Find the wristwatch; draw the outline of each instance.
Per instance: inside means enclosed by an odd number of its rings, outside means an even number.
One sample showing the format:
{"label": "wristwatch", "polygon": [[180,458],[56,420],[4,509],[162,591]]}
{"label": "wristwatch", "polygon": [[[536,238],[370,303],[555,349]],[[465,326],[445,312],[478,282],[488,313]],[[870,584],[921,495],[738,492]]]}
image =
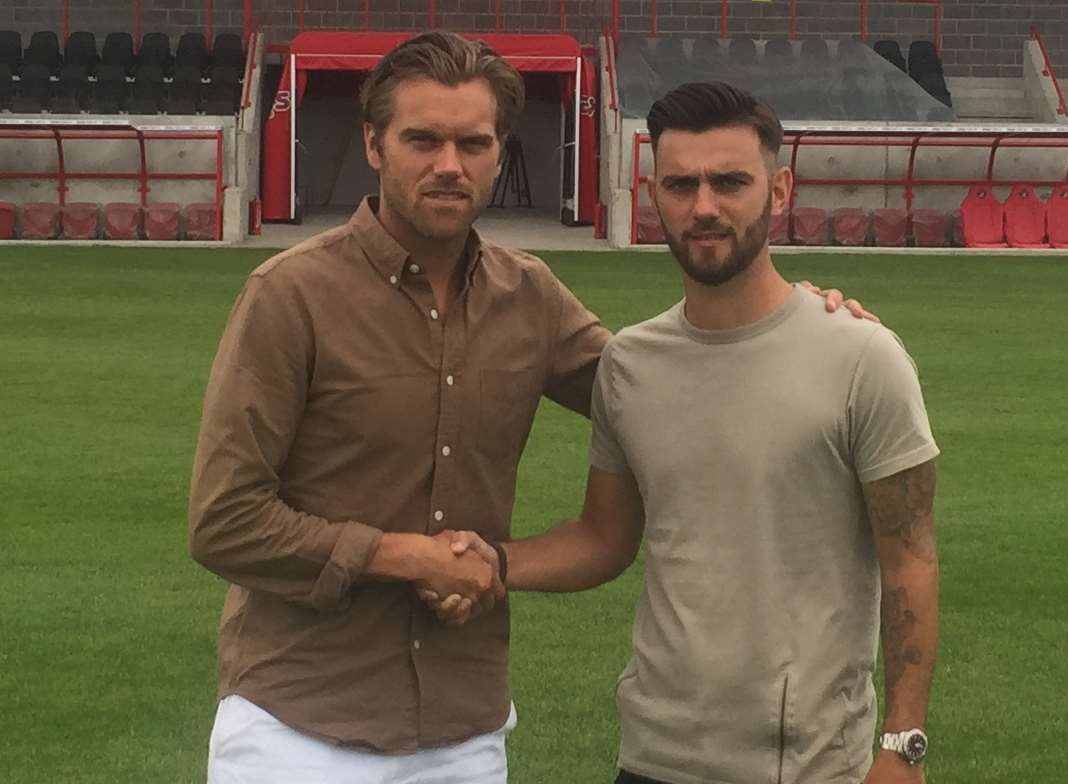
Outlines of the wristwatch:
{"label": "wristwatch", "polygon": [[928,739],[924,731],[918,728],[898,732],[881,734],[880,743],[881,748],[895,752],[901,755],[909,765],[915,765],[924,759],[928,750]]}

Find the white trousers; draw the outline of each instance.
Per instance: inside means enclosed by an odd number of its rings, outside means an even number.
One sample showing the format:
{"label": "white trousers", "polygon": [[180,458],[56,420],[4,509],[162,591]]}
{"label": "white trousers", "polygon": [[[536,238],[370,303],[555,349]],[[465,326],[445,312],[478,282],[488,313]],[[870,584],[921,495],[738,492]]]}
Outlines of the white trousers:
{"label": "white trousers", "polygon": [[208,784],[507,784],[506,736],[516,725],[516,713],[513,703],[507,723],[500,729],[451,746],[424,750],[405,756],[388,756],[334,745],[303,734],[287,726],[265,710],[237,695],[230,695],[219,703],[209,746]]}

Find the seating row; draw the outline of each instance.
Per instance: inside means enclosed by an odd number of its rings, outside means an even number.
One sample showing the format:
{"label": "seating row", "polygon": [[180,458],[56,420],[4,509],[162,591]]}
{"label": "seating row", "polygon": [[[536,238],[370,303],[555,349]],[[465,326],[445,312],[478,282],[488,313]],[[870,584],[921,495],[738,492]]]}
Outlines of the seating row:
{"label": "seating row", "polygon": [[53,203],[26,203],[19,206],[9,202],[0,202],[0,240],[17,238],[40,240],[56,239],[89,240],[99,239],[112,240],[216,240],[219,227],[216,208],[214,203],[192,203],[182,207],[176,203],[156,203],[143,206],[133,203],[109,203],[101,206],[90,202],[77,202],[60,205]]}

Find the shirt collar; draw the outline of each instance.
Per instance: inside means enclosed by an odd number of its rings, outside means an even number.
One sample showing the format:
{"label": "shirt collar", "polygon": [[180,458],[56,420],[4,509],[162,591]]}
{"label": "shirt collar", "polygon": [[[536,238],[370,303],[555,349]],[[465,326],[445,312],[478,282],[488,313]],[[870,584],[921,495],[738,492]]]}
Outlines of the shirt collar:
{"label": "shirt collar", "polygon": [[[349,221],[350,231],[372,264],[377,269],[384,279],[395,285],[404,276],[410,254],[381,224],[377,217],[379,202],[378,196],[366,196]],[[482,242],[477,232],[471,228],[463,252],[463,263],[466,268],[466,282],[470,284],[481,261],[482,251]]]}

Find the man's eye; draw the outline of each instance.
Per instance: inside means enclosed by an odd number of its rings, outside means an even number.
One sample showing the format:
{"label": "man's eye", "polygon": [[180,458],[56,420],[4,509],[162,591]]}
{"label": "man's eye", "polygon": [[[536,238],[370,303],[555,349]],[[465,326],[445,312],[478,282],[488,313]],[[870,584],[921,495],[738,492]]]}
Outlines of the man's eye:
{"label": "man's eye", "polygon": [[687,181],[668,181],[665,186],[668,191],[675,193],[682,193],[690,191],[694,189],[694,183]]}

